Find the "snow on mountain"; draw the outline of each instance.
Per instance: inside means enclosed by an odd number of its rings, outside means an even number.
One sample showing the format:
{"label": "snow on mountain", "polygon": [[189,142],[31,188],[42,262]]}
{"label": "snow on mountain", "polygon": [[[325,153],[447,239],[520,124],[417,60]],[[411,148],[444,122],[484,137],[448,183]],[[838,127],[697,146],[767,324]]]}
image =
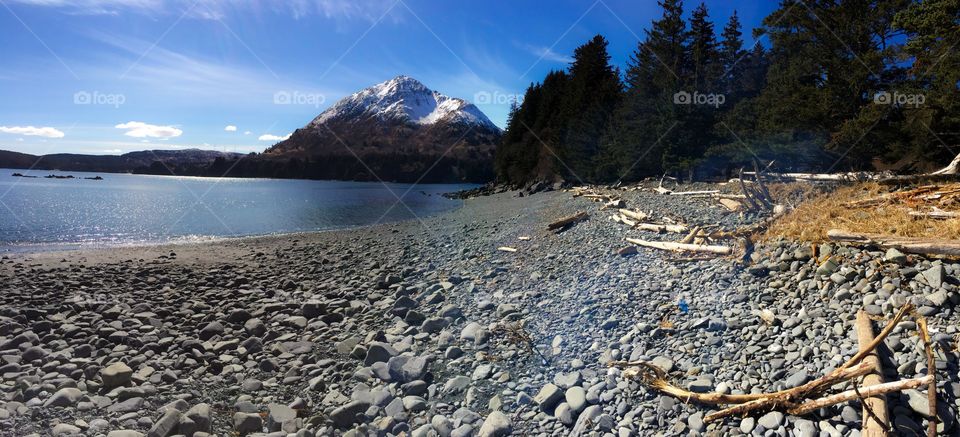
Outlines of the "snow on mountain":
{"label": "snow on mountain", "polygon": [[421,125],[431,125],[442,122],[466,124],[499,132],[499,128],[493,123],[474,105],[462,99],[450,97],[429,89],[420,82],[410,77],[401,75],[388,81],[369,87],[339,101],[314,119],[308,126],[315,127],[335,121],[361,122],[370,119],[399,121]]}

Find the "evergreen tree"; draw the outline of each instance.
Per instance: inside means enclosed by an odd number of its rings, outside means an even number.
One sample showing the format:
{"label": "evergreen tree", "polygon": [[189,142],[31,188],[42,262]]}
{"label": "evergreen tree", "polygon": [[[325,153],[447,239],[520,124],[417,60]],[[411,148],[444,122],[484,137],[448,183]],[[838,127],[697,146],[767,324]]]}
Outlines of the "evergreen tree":
{"label": "evergreen tree", "polygon": [[564,97],[563,110],[568,121],[564,138],[559,147],[558,154],[571,174],[566,175],[568,179],[594,179],[595,174],[594,167],[599,149],[600,137],[606,127],[609,118],[621,98],[621,84],[618,70],[610,64],[610,57],[607,51],[608,41],[598,34],[592,40],[576,49],[574,53],[574,61],[571,66],[569,86]]}
{"label": "evergreen tree", "polygon": [[682,0],[660,0],[659,4],[663,9],[663,16],[653,23],[631,57],[626,73],[626,90],[622,101],[612,118],[604,139],[600,158],[601,178],[608,181],[631,180],[662,173],[664,169],[663,155],[679,137],[675,128],[679,118],[678,105],[674,105],[674,95],[683,89],[684,84],[681,77],[688,71],[688,42],[689,37],[683,17]]}

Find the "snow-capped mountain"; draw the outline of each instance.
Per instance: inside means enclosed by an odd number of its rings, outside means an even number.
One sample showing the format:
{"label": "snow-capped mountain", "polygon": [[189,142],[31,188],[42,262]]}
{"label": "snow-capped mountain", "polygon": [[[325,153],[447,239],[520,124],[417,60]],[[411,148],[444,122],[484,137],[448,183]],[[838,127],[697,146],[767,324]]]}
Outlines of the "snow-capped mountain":
{"label": "snow-capped mountain", "polygon": [[476,106],[462,99],[450,97],[429,89],[420,82],[410,77],[402,75],[390,80],[365,89],[341,100],[313,120],[309,126],[316,126],[339,120],[349,120],[353,122],[361,122],[373,119],[384,121],[400,121],[423,125],[432,125],[438,123],[462,123],[476,127],[496,131],[500,130]]}
{"label": "snow-capped mountain", "polygon": [[330,162],[332,157],[363,161],[357,171],[369,173],[361,176],[337,175],[337,179],[370,178],[383,174],[402,174],[396,180],[416,179],[424,172],[433,168],[425,180],[480,180],[492,175],[492,161],[494,149],[502,133],[476,106],[462,99],[447,96],[428,88],[420,82],[407,76],[398,77],[362,90],[342,99],[284,140],[263,152],[265,157],[296,159],[307,164]]}

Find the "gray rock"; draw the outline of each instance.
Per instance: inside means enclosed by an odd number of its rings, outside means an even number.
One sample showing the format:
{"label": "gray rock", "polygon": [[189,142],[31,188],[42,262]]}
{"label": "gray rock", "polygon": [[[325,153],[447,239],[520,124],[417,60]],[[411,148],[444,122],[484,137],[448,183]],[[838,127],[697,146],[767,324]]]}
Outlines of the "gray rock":
{"label": "gray rock", "polygon": [[818,430],[816,426],[812,421],[804,419],[797,419],[794,425],[795,432],[797,435],[797,437],[818,437]]}
{"label": "gray rock", "polygon": [[471,378],[465,376],[459,375],[448,380],[445,384],[443,389],[444,393],[451,394],[459,393],[461,392],[471,385],[472,381]]}
{"label": "gray rock", "polygon": [[417,396],[406,396],[402,398],[402,402],[405,410],[415,413],[427,410],[428,406],[426,400],[421,397]]}
{"label": "gray rock", "polygon": [[51,435],[56,436],[65,436],[80,435],[82,430],[78,427],[67,423],[60,423],[52,428]]}
{"label": "gray rock", "polygon": [[672,371],[674,364],[673,360],[667,357],[662,356],[658,356],[651,360],[652,364],[653,364],[661,368],[665,371],[668,372]]}
{"label": "gray rock", "polygon": [[175,431],[179,425],[182,413],[174,409],[168,409],[154,424],[147,433],[147,437],[167,437],[175,433]]}
{"label": "gray rock", "polygon": [[810,380],[810,374],[805,370],[801,370],[792,374],[785,382],[785,388],[792,388],[797,387],[804,384]]}
{"label": "gray rock", "polygon": [[115,430],[108,433],[106,437],[145,437],[143,433],[133,430]]}
{"label": "gray rock", "polygon": [[582,380],[581,372],[577,371],[566,373],[560,373],[554,376],[553,381],[556,385],[563,389],[564,389],[579,385]]}
{"label": "gray rock", "polygon": [[771,430],[775,430],[782,426],[784,422],[785,418],[784,413],[777,411],[772,411],[760,417],[757,421],[757,423],[767,429]]}
{"label": "gray rock", "polygon": [[53,406],[62,407],[73,406],[82,398],[83,394],[78,388],[67,387],[59,390],[44,402],[43,407],[49,407]]}
{"label": "gray rock", "polygon": [[471,378],[475,381],[479,380],[483,380],[489,378],[492,372],[492,366],[488,364],[483,364],[476,367],[472,373]]}
{"label": "gray rock", "polygon": [[377,362],[388,362],[393,357],[398,356],[398,351],[388,344],[380,342],[372,342],[368,347],[366,356],[364,360],[364,365],[369,366]]}
{"label": "gray rock", "polygon": [[559,387],[553,384],[547,384],[542,388],[534,398],[534,400],[540,407],[541,411],[547,412],[551,411],[564,396]]}
{"label": "gray rock", "polygon": [[690,415],[687,419],[687,424],[690,429],[697,432],[702,432],[705,428],[703,420],[703,413],[698,411]]}
{"label": "gray rock", "polygon": [[756,424],[756,420],[752,417],[746,417],[741,420],[739,427],[740,431],[746,434],[750,434],[754,429]]}
{"label": "gray rock", "polygon": [[345,429],[358,422],[358,416],[365,412],[370,407],[370,403],[362,401],[353,401],[336,409],[330,414],[330,418],[338,428]]}
{"label": "gray rock", "polygon": [[26,349],[21,355],[22,361],[26,362],[30,362],[41,359],[49,355],[48,351],[38,346],[34,346]]}
{"label": "gray rock", "polygon": [[563,425],[568,426],[572,426],[574,423],[574,415],[569,404],[565,402],[563,402],[558,405],[554,411],[554,415]]}
{"label": "gray rock", "polygon": [[224,326],[218,321],[213,321],[206,325],[200,332],[198,337],[202,340],[206,341],[218,335],[222,335],[225,330]]}
{"label": "gray rock", "polygon": [[575,386],[566,390],[565,395],[565,399],[574,415],[579,414],[586,406],[586,392],[581,386]]}
{"label": "gray rock", "polygon": [[510,435],[512,432],[512,425],[508,416],[498,411],[496,411],[489,414],[482,424],[478,433],[478,437],[500,437]]}
{"label": "gray rock", "polygon": [[267,426],[270,431],[292,431],[289,429],[284,429],[284,427],[293,422],[297,418],[297,413],[294,409],[282,404],[270,403],[268,407],[269,412]]}
{"label": "gray rock", "polygon": [[902,252],[894,248],[889,248],[884,257],[884,261],[896,263],[902,265],[906,264],[907,260],[907,256]]}
{"label": "gray rock", "polygon": [[922,274],[927,284],[931,287],[935,289],[940,288],[943,283],[944,283],[946,274],[943,264],[934,264],[932,267],[922,272]]}
{"label": "gray rock", "polygon": [[263,424],[262,417],[257,413],[250,413],[236,412],[233,417],[234,431],[242,435],[262,432]]}
{"label": "gray rock", "polygon": [[201,403],[194,406],[187,411],[185,415],[194,422],[196,423],[198,431],[205,432],[211,432],[211,412],[210,405],[205,403]]}
{"label": "gray rock", "polygon": [[436,318],[429,318],[423,321],[420,328],[421,331],[433,334],[439,332],[448,326],[450,322],[444,318],[434,317]]}
{"label": "gray rock", "polygon": [[104,385],[108,389],[125,385],[129,383],[134,371],[123,362],[117,362],[101,370],[100,375]]}
{"label": "gray rock", "polygon": [[929,416],[929,401],[927,395],[915,389],[903,390],[902,393],[907,396],[908,404],[913,411],[925,417]]}

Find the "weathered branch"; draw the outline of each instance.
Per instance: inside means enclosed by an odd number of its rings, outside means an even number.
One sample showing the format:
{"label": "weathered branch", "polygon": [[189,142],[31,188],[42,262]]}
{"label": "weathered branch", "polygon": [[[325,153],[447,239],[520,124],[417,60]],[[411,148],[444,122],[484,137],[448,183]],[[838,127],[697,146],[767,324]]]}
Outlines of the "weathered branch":
{"label": "weathered branch", "polygon": [[[818,399],[806,401],[788,410],[788,413],[797,416],[808,414],[817,410],[825,407],[855,400],[862,397],[868,398],[881,397],[888,393],[916,388],[930,383],[932,379],[931,374],[920,378],[902,380],[858,388],[857,390],[850,390],[828,396]],[[872,435],[867,432],[867,422],[865,417],[862,435]],[[885,435],[885,433],[878,435]]]}
{"label": "weathered branch", "polygon": [[547,227],[548,230],[557,230],[573,224],[588,217],[588,213],[582,211],[570,216],[566,217],[549,224]]}
{"label": "weathered branch", "polygon": [[668,242],[661,242],[641,240],[632,238],[626,238],[627,242],[640,246],[664,250],[710,253],[721,255],[728,255],[732,253],[732,248],[727,246],[721,246],[703,245]]}
{"label": "weathered branch", "polygon": [[873,234],[860,234],[833,229],[828,231],[828,238],[833,241],[879,246],[890,248],[895,248],[904,252],[926,255],[960,256],[960,240],[947,240],[932,238],[919,238],[888,236]]}
{"label": "weathered branch", "polygon": [[[882,370],[876,348],[869,349],[874,342],[874,338],[872,322],[867,313],[861,309],[856,316],[856,328],[859,347],[860,352],[869,351],[868,355],[864,357],[862,362],[871,367],[872,372],[864,377],[863,384],[869,388],[883,384]],[[886,399],[883,394],[870,394],[866,388],[857,390],[863,395],[862,433],[866,436],[885,436],[889,427],[889,420]],[[811,407],[815,409],[819,407]]]}

